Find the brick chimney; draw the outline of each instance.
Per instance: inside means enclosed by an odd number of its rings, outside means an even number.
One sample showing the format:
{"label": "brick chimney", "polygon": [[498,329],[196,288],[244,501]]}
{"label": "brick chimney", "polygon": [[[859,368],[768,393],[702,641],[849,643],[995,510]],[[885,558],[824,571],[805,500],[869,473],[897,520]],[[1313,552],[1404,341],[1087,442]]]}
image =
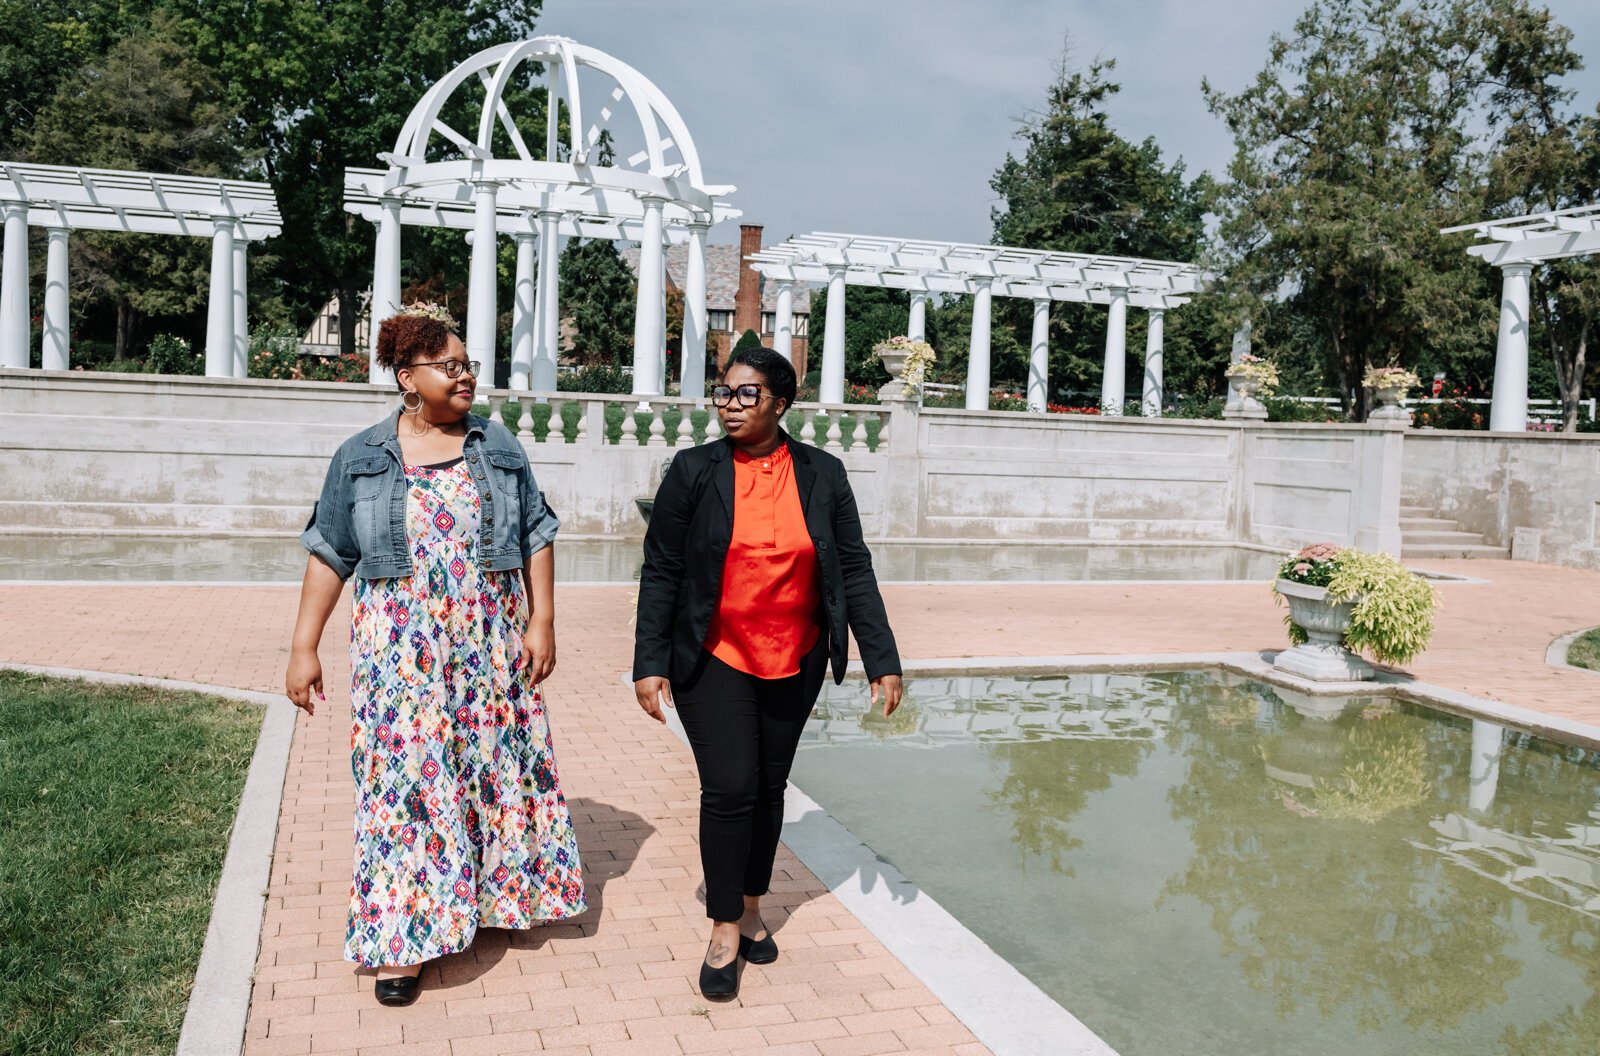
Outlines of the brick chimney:
{"label": "brick chimney", "polygon": [[747,329],[761,335],[761,276],[748,265],[745,258],[762,249],[762,225],[745,224],[740,227],[740,257],[739,280],[736,295],[732,339],[735,344]]}

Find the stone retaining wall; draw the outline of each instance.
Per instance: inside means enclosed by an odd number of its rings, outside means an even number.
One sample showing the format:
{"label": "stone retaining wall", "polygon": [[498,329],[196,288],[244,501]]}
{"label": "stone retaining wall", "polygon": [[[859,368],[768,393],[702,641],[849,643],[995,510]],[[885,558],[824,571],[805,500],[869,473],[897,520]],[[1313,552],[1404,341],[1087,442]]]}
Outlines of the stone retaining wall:
{"label": "stone retaining wall", "polygon": [[[1323,539],[1398,552],[1400,433],[1368,428],[909,409],[833,408],[856,416],[836,441],[824,429],[815,442],[837,446],[848,466],[869,537],[885,538],[1252,543],[1289,547]],[[0,530],[292,532],[302,527],[331,453],[342,439],[395,407],[393,392],[380,386],[0,370],[0,457],[4,462]],[[694,401],[653,398],[654,424],[619,444],[604,443],[605,403],[639,404],[634,398],[551,394],[551,400],[579,402],[587,433],[573,442],[523,437],[541,484],[569,533],[636,537],[644,528],[634,500],[652,495],[673,446],[693,438],[667,434],[660,411]],[[867,451],[867,423],[879,419],[882,443]],[[510,395],[502,390],[488,396],[497,407]]]}

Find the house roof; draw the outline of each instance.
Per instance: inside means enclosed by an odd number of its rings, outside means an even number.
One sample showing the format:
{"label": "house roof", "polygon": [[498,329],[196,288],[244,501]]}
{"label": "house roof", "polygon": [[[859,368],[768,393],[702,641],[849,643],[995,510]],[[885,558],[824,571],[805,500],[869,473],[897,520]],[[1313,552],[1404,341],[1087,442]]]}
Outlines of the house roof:
{"label": "house roof", "polygon": [[[738,286],[739,246],[735,244],[711,244],[706,247],[707,310],[734,311]],[[684,286],[687,263],[688,245],[669,245],[666,254],[666,265],[670,284],[679,288]],[[806,282],[796,282],[793,296],[792,311],[798,314],[810,314],[809,287]],[[777,288],[775,283],[762,280],[762,312],[776,312]],[[622,249],[622,255],[631,270],[637,273],[640,249],[635,244]]]}

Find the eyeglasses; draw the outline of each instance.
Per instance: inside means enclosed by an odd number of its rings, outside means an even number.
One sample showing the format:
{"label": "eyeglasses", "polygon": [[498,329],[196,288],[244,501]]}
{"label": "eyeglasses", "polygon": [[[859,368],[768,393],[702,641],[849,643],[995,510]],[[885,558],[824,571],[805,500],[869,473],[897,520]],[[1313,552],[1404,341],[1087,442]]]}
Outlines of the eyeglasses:
{"label": "eyeglasses", "polygon": [[717,385],[710,390],[711,401],[715,407],[727,407],[737,395],[739,407],[746,409],[755,407],[762,398],[777,398],[772,394],[763,392],[757,385],[741,385],[737,389],[724,385]]}
{"label": "eyeglasses", "polygon": [[464,361],[453,359],[441,361],[428,361],[412,364],[412,366],[430,366],[440,369],[449,379],[456,379],[464,372],[471,373],[476,379],[481,368],[481,361],[476,360]]}

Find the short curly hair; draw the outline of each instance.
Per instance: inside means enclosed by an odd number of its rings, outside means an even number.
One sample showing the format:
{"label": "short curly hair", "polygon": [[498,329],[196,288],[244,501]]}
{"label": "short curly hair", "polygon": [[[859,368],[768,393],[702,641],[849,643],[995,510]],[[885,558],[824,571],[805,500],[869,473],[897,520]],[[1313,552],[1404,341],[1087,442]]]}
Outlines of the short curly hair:
{"label": "short curly hair", "polygon": [[384,320],[380,324],[376,348],[376,363],[394,373],[420,359],[438,358],[447,348],[451,330],[439,320],[418,315],[395,315]]}

